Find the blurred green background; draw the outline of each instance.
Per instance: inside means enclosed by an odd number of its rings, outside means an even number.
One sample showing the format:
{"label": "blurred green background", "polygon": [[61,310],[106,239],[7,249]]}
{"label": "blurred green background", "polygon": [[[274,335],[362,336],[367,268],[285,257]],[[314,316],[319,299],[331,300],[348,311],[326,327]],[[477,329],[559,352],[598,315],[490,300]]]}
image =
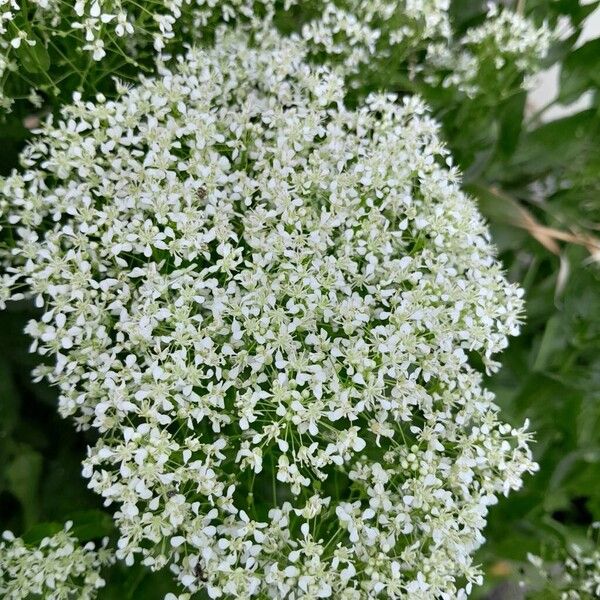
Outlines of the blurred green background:
{"label": "blurred green background", "polygon": [[[508,421],[519,424],[528,417],[536,434],[535,455],[541,467],[537,476],[527,478],[523,491],[511,495],[492,510],[486,534],[488,541],[477,557],[487,573],[486,583],[473,597],[503,599],[554,597],[541,583],[530,582],[525,589],[515,583],[528,575],[527,552],[554,559],[569,542],[585,543],[585,532],[600,516],[600,37],[577,45],[585,20],[600,4],[565,0],[531,0],[513,4],[539,23],[559,24],[568,33],[555,43],[545,66],[559,65],[559,94],[555,104],[568,104],[587,94],[591,100],[585,107],[568,116],[547,121],[516,82],[499,95],[496,81],[483,82],[481,94],[471,100],[449,90],[419,87],[443,124],[444,136],[464,174],[464,186],[479,201],[510,279],[519,282],[526,292],[526,325],[501,358],[504,368],[488,381]],[[99,498],[88,491],[80,474],[80,462],[90,438],[56,416],[56,392],[42,383],[32,383],[30,373],[36,359],[28,353],[28,340],[21,330],[34,309],[25,302],[0,313],[0,525],[33,541],[67,519],[74,519],[76,535],[85,540],[113,534],[109,508],[102,508]],[[169,573],[151,574],[141,568],[114,567],[107,577],[109,584],[99,597],[160,599],[172,587]],[[17,165],[18,152],[27,139],[32,116],[21,106],[0,127],[0,175]],[[452,4],[453,24],[457,34],[484,19],[485,1],[455,0]],[[380,71],[378,75],[394,81],[393,73]],[[406,92],[399,77],[395,92]],[[376,88],[378,78],[365,85]]]}

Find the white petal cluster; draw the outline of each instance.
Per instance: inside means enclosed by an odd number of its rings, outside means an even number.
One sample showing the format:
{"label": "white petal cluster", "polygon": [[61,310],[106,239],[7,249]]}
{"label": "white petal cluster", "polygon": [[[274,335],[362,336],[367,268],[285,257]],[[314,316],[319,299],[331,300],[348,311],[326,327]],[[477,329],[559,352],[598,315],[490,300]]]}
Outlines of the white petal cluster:
{"label": "white petal cluster", "polygon": [[[94,60],[101,60],[105,55],[104,45],[106,36],[105,28],[112,29],[117,37],[146,35],[146,31],[151,32],[154,49],[160,53],[174,37],[176,23],[184,16],[186,21],[191,15],[194,26],[205,26],[213,17],[222,18],[227,21],[241,16],[252,18],[261,9],[267,8],[271,13],[277,0],[155,0],[146,7],[133,0],[75,0],[74,9],[76,17],[73,27],[82,29],[85,33],[86,44],[83,49],[92,52]],[[292,0],[287,0],[285,4],[290,4]]]}
{"label": "white petal cluster", "polygon": [[592,600],[600,597],[600,521],[592,524],[589,531],[592,547],[583,547],[577,544],[571,544],[567,554],[558,569],[556,564],[552,565],[546,563],[538,556],[528,555],[528,559],[539,571],[546,582],[550,582],[558,592],[557,597],[561,600]]}
{"label": "white petal cluster", "polygon": [[[4,81],[10,72],[17,70],[17,63],[11,55],[14,49],[19,47],[22,42],[22,36],[11,30],[15,12],[19,10],[19,6],[15,0],[0,0],[0,81]],[[12,100],[4,95],[2,89],[0,89],[0,110],[7,110],[11,107]]]}
{"label": "white petal cluster", "polygon": [[343,64],[347,71],[351,73],[376,59],[386,61],[389,69],[397,68],[403,59],[422,48],[426,48],[432,40],[449,40],[451,33],[449,14],[450,0],[345,0],[334,2],[322,2],[322,14],[303,26],[301,37],[308,43],[312,53],[326,53],[331,61]]}
{"label": "white petal cluster", "polygon": [[63,121],[47,124],[22,155],[23,168],[2,182],[15,244],[5,257],[13,286],[25,285],[44,314],[27,325],[36,351],[48,360],[38,373],[60,388],[60,412],[100,434],[83,467],[92,488],[114,507],[119,532],[118,555],[131,565],[137,555],[153,569],[169,564],[188,593],[206,587],[210,598],[463,598],[481,577],[470,556],[482,542],[486,514],[496,495],[520,487],[522,474],[533,469],[526,433],[499,421],[498,409],[469,360],[476,355],[493,371],[493,357],[518,330],[522,291],[505,281],[485,225],[472,200],[460,192],[458,175],[421,101],[374,94],[355,111],[344,107],[342,79],[327,68],[309,66],[304,45],[267,31],[254,45],[236,30],[218,34],[214,50],[192,51],[172,69],[121,93],[119,101],[76,102],[65,108]]}
{"label": "white petal cluster", "polygon": [[[547,55],[552,38],[552,31],[545,25],[538,27],[530,20],[510,10],[502,9],[497,4],[490,4],[484,24],[469,29],[462,38],[452,45],[442,42],[430,44],[427,49],[427,57],[423,64],[422,70],[428,83],[445,87],[455,87],[470,96],[476,96],[483,87],[501,96],[504,92],[498,74],[509,69],[508,80],[514,84],[514,80],[524,76],[524,87],[529,86],[533,75],[539,70],[542,59]],[[488,81],[482,86],[487,77]]]}
{"label": "white petal cluster", "polygon": [[[222,2],[214,0],[154,0],[143,5],[133,0],[76,0],[70,4],[56,0],[0,0],[0,35],[7,36],[11,46],[16,49],[23,43],[35,44],[26,30],[20,28],[17,17],[26,7],[28,11],[35,11],[27,16],[33,22],[45,22],[54,27],[67,26],[84,34],[85,43],[82,49],[92,53],[94,60],[100,60],[106,55],[105,43],[111,34],[119,38],[136,35],[151,35],[155,49],[160,52],[174,35],[174,25],[184,14],[188,15],[193,14],[197,24],[201,23],[205,24],[212,18],[216,16],[229,20],[238,16],[253,17],[260,5],[272,11],[277,0],[231,0]],[[286,5],[291,4],[291,0],[287,0]]]}
{"label": "white petal cluster", "polygon": [[[483,25],[470,29],[461,40],[454,39],[450,21],[449,0],[321,0],[311,3],[309,10],[313,17],[292,37],[304,39],[313,58],[340,66],[346,77],[355,75],[361,70],[375,75],[380,68],[413,79],[422,72],[429,85],[455,86],[470,95],[476,95],[487,70],[497,71],[506,67],[528,76],[535,72],[548,49],[551,35],[546,27],[539,28],[518,14],[492,5]],[[298,0],[157,0],[142,4],[133,0],[79,0],[69,3],[52,0],[28,0],[30,25],[25,28],[17,18],[22,8],[22,0],[0,0],[0,79],[19,68],[18,49],[27,45],[34,46],[43,37],[53,38],[55,32],[68,30],[79,50],[90,53],[94,61],[101,61],[109,52],[123,55],[131,61],[151,43],[157,53],[182,49],[184,42],[203,40],[218,21],[244,20],[259,28],[266,26],[274,27],[273,15],[286,13]],[[12,100],[0,91],[0,107],[9,108]],[[31,32],[44,33],[36,38]]]}
{"label": "white petal cluster", "polygon": [[46,600],[62,600],[75,597],[79,600],[90,600],[96,598],[97,590],[104,587],[105,583],[100,574],[101,569],[113,561],[113,553],[106,549],[106,541],[97,550],[93,543],[89,542],[82,546],[70,532],[71,525],[69,521],[63,530],[56,534],[42,539],[40,543],[34,546],[26,545],[22,539],[16,537],[9,531],[4,532],[0,541],[0,596],[7,600],[17,600],[35,598],[42,598]]}
{"label": "white petal cluster", "polygon": [[588,552],[578,546],[574,545],[571,549],[570,555],[565,562],[565,578],[567,589],[561,593],[561,600],[585,600],[600,597],[600,547]]}
{"label": "white petal cluster", "polygon": [[[110,52],[121,54],[127,60],[133,61],[140,49],[147,50],[147,45],[152,44],[156,52],[160,52],[184,30],[186,39],[199,39],[207,25],[222,20],[229,21],[239,18],[254,19],[256,14],[273,15],[276,3],[287,9],[295,0],[283,0],[279,3],[275,0],[156,0],[139,2],[135,0],[74,0],[66,2],[62,0],[0,0],[0,89],[0,108],[9,110],[13,100],[1,90],[6,75],[23,69],[23,49],[59,37],[66,37],[74,43],[73,51],[89,53],[94,61],[101,61]],[[22,18],[27,14],[27,22]],[[182,39],[177,46],[182,47]]]}
{"label": "white petal cluster", "polygon": [[[345,75],[354,75],[362,70],[360,82],[379,71],[395,76],[397,72],[411,79],[423,77],[428,84],[435,86],[454,87],[471,96],[478,94],[485,79],[491,77],[495,79],[503,69],[512,69],[508,80],[512,83],[521,76],[529,77],[538,70],[542,59],[547,54],[551,39],[551,32],[546,26],[536,27],[529,19],[491,3],[483,24],[469,29],[461,39],[455,39],[451,26],[448,0],[344,0],[335,2],[323,2],[321,15],[303,26],[301,36],[308,45],[313,56],[341,66]],[[498,92],[500,85],[492,85],[487,81],[484,87]],[[419,57],[420,51],[426,55],[425,60]]]}

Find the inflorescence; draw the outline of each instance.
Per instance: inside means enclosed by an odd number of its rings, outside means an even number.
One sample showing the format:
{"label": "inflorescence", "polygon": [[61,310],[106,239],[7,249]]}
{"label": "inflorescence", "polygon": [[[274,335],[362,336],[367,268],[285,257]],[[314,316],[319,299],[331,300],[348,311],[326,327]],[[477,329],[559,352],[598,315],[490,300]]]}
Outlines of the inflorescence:
{"label": "inflorescence", "polygon": [[318,0],[307,4],[308,21],[297,26],[291,8],[298,3],[294,0],[147,0],[142,3],[131,0],[79,0],[69,3],[56,0],[0,0],[0,107],[8,111],[16,97],[42,108],[48,97],[60,95],[61,86],[81,90],[86,89],[88,79],[99,82],[111,76],[131,75],[129,67],[151,71],[155,56],[165,52],[170,55],[183,53],[186,44],[197,43],[205,45],[219,23],[245,23],[249,30],[273,27],[282,20],[292,25],[293,37],[305,41],[312,59],[336,64],[355,85],[367,82],[378,87],[377,73],[405,81],[419,81],[431,86],[452,87],[473,97],[478,94],[486,78],[501,72],[513,85],[534,74],[548,50],[551,35],[545,26],[537,27],[527,18],[492,4],[482,25],[476,25],[459,37],[453,32],[449,12],[450,0]]}
{"label": "inflorescence", "polygon": [[70,531],[72,523],[68,522],[63,530],[53,535],[45,537],[36,545],[28,545],[20,538],[15,537],[10,531],[5,531],[0,540],[0,593],[3,598],[14,600],[24,600],[37,597],[47,600],[62,600],[73,598],[80,600],[91,600],[95,598],[97,590],[105,586],[105,582],[100,574],[102,568],[114,562],[114,555],[107,547],[107,538],[98,549],[91,541],[82,546]]}
{"label": "inflorescence", "polygon": [[27,326],[35,350],[47,360],[36,373],[59,387],[61,414],[99,435],[83,466],[89,485],[114,507],[119,536],[117,555],[131,565],[137,556],[154,570],[170,565],[187,594],[205,588],[211,598],[463,598],[482,577],[471,556],[482,542],[487,510],[501,494],[520,487],[523,474],[534,470],[527,431],[504,424],[475,364],[478,360],[491,372],[498,366],[493,357],[519,329],[522,291],[505,280],[485,225],[472,200],[460,191],[460,177],[438,135],[438,126],[419,99],[374,93],[354,110],[345,107],[343,77],[326,66],[312,66],[305,42],[282,37],[268,28],[250,38],[238,30],[220,30],[213,49],[191,50],[171,67],[133,87],[120,87],[118,100],[76,98],[57,121],[49,120],[22,154],[22,169],[2,181],[3,210],[14,242],[3,254],[5,299],[32,295],[43,314]]}

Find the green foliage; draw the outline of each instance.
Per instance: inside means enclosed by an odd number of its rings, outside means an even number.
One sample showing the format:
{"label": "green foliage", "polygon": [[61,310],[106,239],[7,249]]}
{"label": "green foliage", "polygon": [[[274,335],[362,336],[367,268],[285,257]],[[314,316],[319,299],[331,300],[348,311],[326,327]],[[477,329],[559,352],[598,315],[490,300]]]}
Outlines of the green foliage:
{"label": "green foliage", "polygon": [[[483,165],[474,170],[472,164],[464,164],[472,178],[470,190],[481,199],[480,207],[492,224],[492,232],[510,276],[526,288],[527,313],[525,329],[503,356],[503,371],[488,382],[504,411],[518,422],[527,416],[536,435],[536,455],[541,470],[519,493],[492,509],[487,543],[480,554],[489,576],[481,597],[493,589],[499,598],[512,598],[515,583],[523,578],[528,584],[526,598],[559,598],[557,590],[534,579],[526,558],[528,551],[552,560],[572,543],[581,543],[590,524],[600,518],[600,288],[598,218],[600,214],[600,153],[597,142],[600,129],[599,91],[600,87],[600,38],[573,48],[587,16],[599,3],[584,7],[577,2],[526,2],[538,18],[568,16],[575,31],[565,42],[556,44],[549,62],[560,64],[559,102],[567,104],[576,100],[587,90],[592,94],[591,107],[569,116],[545,123],[523,115],[523,98],[514,98],[491,109],[497,113],[485,134],[488,147],[475,153],[474,162]],[[458,148],[457,156],[465,156],[463,148]]]}

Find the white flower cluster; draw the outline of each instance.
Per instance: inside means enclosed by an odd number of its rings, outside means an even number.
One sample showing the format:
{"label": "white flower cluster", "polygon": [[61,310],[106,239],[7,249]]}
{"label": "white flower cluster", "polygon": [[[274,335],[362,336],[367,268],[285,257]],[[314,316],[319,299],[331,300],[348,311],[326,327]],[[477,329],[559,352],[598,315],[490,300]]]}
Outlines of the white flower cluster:
{"label": "white flower cluster", "polygon": [[[343,67],[344,76],[354,76],[362,69],[373,75],[382,66],[411,79],[423,76],[430,85],[455,86],[470,95],[477,94],[485,70],[497,71],[507,66],[527,76],[535,72],[549,45],[550,35],[548,28],[537,28],[528,20],[515,13],[492,5],[483,25],[468,31],[461,40],[454,40],[450,23],[449,0],[321,0],[310,5],[315,16],[293,36],[306,42],[314,58]],[[18,19],[21,9],[21,0],[0,0],[0,79],[19,68],[17,52],[20,47],[53,40],[56,32],[68,27],[80,50],[90,53],[95,61],[103,60],[109,51],[120,53],[132,60],[151,43],[158,54],[171,44],[169,50],[182,51],[184,41],[197,41],[220,20],[228,21],[240,18],[253,22],[254,28],[273,27],[272,17],[278,12],[285,12],[298,1],[292,0],[154,0],[141,4],[133,0],[77,0],[72,4],[50,0],[30,0],[27,26]],[[0,91],[0,105],[9,109],[12,100]],[[420,57],[426,52],[426,61]]]}
{"label": "white flower cluster", "polygon": [[445,39],[449,40],[451,33],[448,11],[451,0],[344,0],[336,2],[326,1],[322,3],[322,12],[320,16],[306,24],[302,29],[301,37],[307,42],[313,53],[326,53],[332,61],[342,63],[349,73],[355,72],[359,67],[371,63],[374,59],[386,61],[391,69],[401,66],[389,60],[393,57],[398,64],[408,55],[425,48],[433,40]]}
{"label": "white flower cluster", "polygon": [[[304,25],[301,36],[308,45],[312,54],[333,64],[341,64],[346,75],[354,75],[363,68],[361,82],[370,73],[375,74],[382,69],[392,75],[398,72],[411,79],[423,77],[427,83],[434,86],[454,87],[472,97],[479,92],[486,77],[496,77],[505,68],[514,69],[508,80],[514,85],[520,75],[528,77],[534,74],[548,51],[551,39],[550,31],[546,26],[536,27],[529,19],[491,3],[483,24],[468,30],[462,38],[456,40],[451,28],[448,0],[345,0],[336,2],[324,2],[321,16]],[[420,52],[427,54],[425,60],[418,57]],[[498,89],[487,82],[487,89]]]}
{"label": "white flower cluster", "polygon": [[[26,46],[44,45],[67,36],[75,41],[74,52],[89,52],[94,61],[100,61],[106,57],[108,50],[122,54],[128,60],[134,60],[139,48],[145,49],[147,45],[152,44],[156,52],[160,52],[175,38],[177,25],[182,26],[187,31],[186,38],[201,39],[203,30],[211,21],[225,20],[229,21],[238,17],[254,19],[256,13],[273,14],[277,0],[145,0],[141,3],[134,0],[76,0],[70,3],[59,0],[0,0],[0,83],[12,72],[23,71],[23,53],[18,51]],[[13,100],[0,89],[0,108],[9,109]],[[287,9],[295,0],[282,0],[281,5]],[[34,89],[31,96],[37,100]]]}
{"label": "white flower cluster", "polygon": [[63,600],[74,598],[81,600],[90,600],[96,597],[97,590],[104,587],[105,583],[100,574],[101,569],[113,562],[113,553],[106,549],[106,540],[100,548],[96,549],[94,543],[88,542],[82,547],[77,539],[69,532],[72,524],[68,521],[63,530],[56,534],[45,538],[36,546],[26,545],[22,539],[16,537],[9,531],[4,532],[0,541],[0,596],[6,600],[28,600],[35,597],[39,597],[45,600]]}
{"label": "white flower cluster", "polygon": [[[276,0],[233,0],[222,2],[215,0],[153,0],[145,2],[143,6],[133,0],[75,0],[71,6],[65,6],[58,0],[29,0],[24,3],[33,6],[34,13],[29,16],[32,22],[44,21],[55,27],[60,26],[62,20],[69,20],[69,26],[84,33],[85,44],[81,49],[92,53],[94,60],[100,60],[106,55],[105,40],[112,33],[118,38],[131,36],[138,30],[137,34],[151,32],[153,44],[156,51],[161,51],[174,35],[174,25],[184,12],[193,13],[198,24],[206,24],[216,13],[227,21],[238,16],[254,17],[257,3],[262,4],[272,12]],[[23,43],[34,45],[35,41],[30,38],[26,29],[19,27],[17,16],[24,9],[22,0],[0,0],[0,32],[15,50]],[[286,5],[290,5],[292,0],[287,0]]]}
{"label": "white flower cluster", "polygon": [[427,82],[432,85],[440,85],[444,87],[455,87],[470,96],[478,95],[482,87],[482,79],[491,78],[495,84],[487,83],[485,88],[499,94],[504,92],[498,84],[498,73],[510,68],[509,83],[520,83],[519,78],[525,77],[524,86],[529,86],[532,77],[538,70],[542,60],[548,52],[552,38],[551,30],[546,26],[536,27],[533,22],[510,10],[502,9],[497,4],[490,4],[486,18],[482,25],[469,29],[463,37],[454,44],[448,44],[444,42],[430,44],[427,49],[427,56],[422,68]]}
{"label": "white flower cluster", "polygon": [[[253,19],[258,5],[262,5],[272,13],[276,0],[153,0],[141,6],[135,0],[75,0],[74,11],[78,19],[72,27],[84,29],[87,44],[82,49],[92,51],[94,60],[101,60],[106,54],[104,47],[105,25],[112,29],[117,37],[131,36],[135,34],[143,36],[145,28],[152,32],[152,42],[155,50],[160,53],[174,37],[174,29],[177,22],[184,14],[193,17],[193,27],[203,27],[216,16],[227,21],[242,16]],[[286,0],[287,6],[294,0]]]}
{"label": "white flower cluster", "polygon": [[558,587],[560,600],[592,600],[600,597],[600,522],[595,522],[590,529],[590,537],[596,541],[593,548],[584,548],[576,544],[571,544],[567,555],[558,573],[543,561],[540,557],[533,555],[528,555],[528,559],[540,572],[546,581],[551,581]]}
{"label": "white flower cluster", "polygon": [[[11,29],[14,16],[14,10],[20,8],[11,0],[0,0],[0,81],[4,81],[10,71],[15,71],[17,67],[16,61],[10,56],[11,50],[19,46],[22,42],[22,38],[18,33],[8,31]],[[11,105],[12,100],[4,95],[3,90],[0,88],[0,109],[9,109]]]}
{"label": "white flower cluster", "polygon": [[6,285],[25,285],[44,314],[27,325],[36,351],[49,360],[37,373],[60,387],[60,412],[100,434],[83,467],[92,488],[117,508],[118,555],[130,565],[137,554],[153,569],[169,564],[189,594],[206,587],[210,597],[328,598],[463,598],[481,577],[470,556],[483,540],[486,512],[498,494],[520,487],[523,473],[534,470],[526,433],[501,422],[492,396],[468,361],[476,354],[493,371],[492,354],[507,347],[507,336],[518,333],[522,291],[505,281],[485,226],[472,200],[459,191],[459,176],[438,136],[438,127],[419,100],[374,94],[355,111],[343,106],[343,80],[328,68],[309,66],[305,46],[267,30],[252,45],[240,31],[219,31],[214,49],[190,51],[174,68],[121,93],[119,101],[73,102],[59,122],[46,124],[21,157],[24,170],[3,180],[2,190],[15,243],[3,257],[9,269]]}

